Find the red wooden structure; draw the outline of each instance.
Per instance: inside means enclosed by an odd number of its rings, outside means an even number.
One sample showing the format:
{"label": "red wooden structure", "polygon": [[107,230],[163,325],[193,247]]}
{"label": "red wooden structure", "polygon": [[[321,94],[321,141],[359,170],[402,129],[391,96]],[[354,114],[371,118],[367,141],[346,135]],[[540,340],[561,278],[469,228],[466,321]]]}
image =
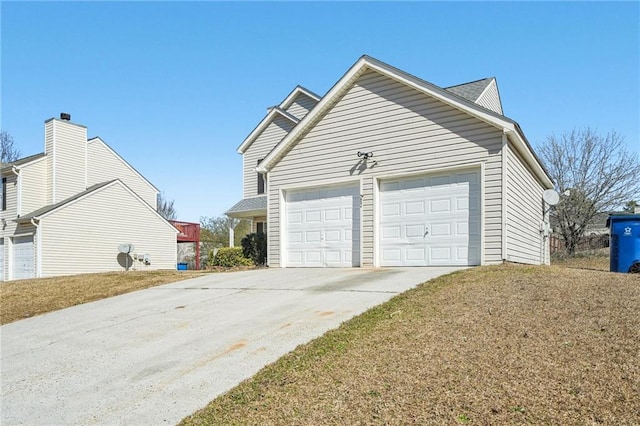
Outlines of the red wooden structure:
{"label": "red wooden structure", "polygon": [[194,242],[195,244],[196,257],[195,260],[196,270],[200,270],[200,224],[196,223],[171,220],[169,222],[176,228],[181,232],[177,236],[177,242]]}

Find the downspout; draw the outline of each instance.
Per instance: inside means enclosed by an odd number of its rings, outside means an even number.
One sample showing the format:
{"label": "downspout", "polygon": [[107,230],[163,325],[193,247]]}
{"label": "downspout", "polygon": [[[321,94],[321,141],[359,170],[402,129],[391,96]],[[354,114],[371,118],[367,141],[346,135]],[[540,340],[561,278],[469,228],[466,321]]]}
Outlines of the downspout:
{"label": "downspout", "polygon": [[37,218],[30,218],[30,222],[36,229],[35,237],[36,251],[36,278],[40,278],[42,275],[42,245],[41,243],[42,239],[41,234],[42,236],[42,228],[39,223],[36,223]]}
{"label": "downspout", "polygon": [[501,199],[502,204],[501,208],[502,212],[502,248],[501,252],[503,262],[507,261],[508,255],[507,246],[508,242],[507,235],[507,222],[508,218],[507,209],[507,160],[508,140],[506,132],[503,132],[502,138],[501,157],[501,161],[502,165],[501,169],[502,175],[501,174],[502,200]]}
{"label": "downspout", "polygon": [[17,186],[16,195],[16,211],[17,217],[20,217],[21,211],[21,179],[20,170],[17,166],[13,165],[11,168],[11,172],[15,175],[17,176],[16,181]]}

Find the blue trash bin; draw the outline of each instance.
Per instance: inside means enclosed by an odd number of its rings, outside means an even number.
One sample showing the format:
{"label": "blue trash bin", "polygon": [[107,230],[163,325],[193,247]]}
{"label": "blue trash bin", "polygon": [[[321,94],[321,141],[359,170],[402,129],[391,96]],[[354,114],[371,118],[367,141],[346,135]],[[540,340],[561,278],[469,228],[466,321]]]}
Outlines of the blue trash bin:
{"label": "blue trash bin", "polygon": [[633,273],[640,273],[640,215],[635,214],[631,215],[610,215],[606,224],[610,229],[610,272]]}
{"label": "blue trash bin", "polygon": [[178,263],[177,266],[177,270],[187,270],[187,265],[189,264],[185,263]]}

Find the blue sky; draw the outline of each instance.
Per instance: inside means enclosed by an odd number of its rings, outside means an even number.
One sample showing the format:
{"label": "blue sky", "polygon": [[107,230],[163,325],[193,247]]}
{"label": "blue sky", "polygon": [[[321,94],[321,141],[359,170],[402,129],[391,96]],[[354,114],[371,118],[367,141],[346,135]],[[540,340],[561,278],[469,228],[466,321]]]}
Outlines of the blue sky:
{"label": "blue sky", "polygon": [[88,137],[99,136],[174,201],[181,220],[198,221],[201,216],[218,216],[242,197],[241,157],[235,149],[267,112],[266,108],[279,103],[298,83],[322,96],[363,53],[443,87],[492,76],[497,78],[506,116],[518,121],[534,147],[549,135],[588,125],[603,132],[614,129],[625,136],[629,149],[640,154],[640,49],[640,2],[238,2],[1,2],[1,127],[12,134],[24,156],[43,152],[43,121],[64,111],[72,114],[72,121],[88,126]]}

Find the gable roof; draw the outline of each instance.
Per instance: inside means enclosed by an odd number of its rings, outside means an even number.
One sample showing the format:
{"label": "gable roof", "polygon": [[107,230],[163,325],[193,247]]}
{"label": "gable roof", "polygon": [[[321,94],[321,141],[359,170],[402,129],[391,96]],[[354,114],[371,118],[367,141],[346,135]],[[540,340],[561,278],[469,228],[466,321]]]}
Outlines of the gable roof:
{"label": "gable roof", "polygon": [[15,221],[19,223],[29,222],[33,219],[39,220],[60,209],[75,202],[93,195],[101,190],[114,185],[119,185],[132,195],[145,207],[154,213],[158,217],[161,219],[177,233],[180,232],[169,222],[119,179],[114,179],[112,180],[93,185],[85,190],[57,203],[40,208],[26,215],[18,217]]}
{"label": "gable roof", "polygon": [[45,153],[41,153],[29,156],[13,161],[14,162],[2,163],[1,168],[3,172],[9,168],[22,166],[40,159],[46,157]]}
{"label": "gable roof", "polygon": [[263,119],[239,146],[236,151],[242,155],[249,147],[274,119],[277,113],[296,124],[301,120],[286,111],[297,98],[302,94],[303,94],[311,98],[317,102],[320,100],[320,96],[298,84],[278,106],[270,107],[268,113]]}
{"label": "gable roof", "polygon": [[496,78],[492,77],[461,84],[444,88],[448,91],[475,103],[481,95],[489,85]]}
{"label": "gable roof", "polygon": [[462,111],[502,130],[522,153],[524,158],[538,177],[547,187],[552,188],[553,183],[549,175],[535,154],[519,126],[515,121],[460,96],[371,57],[363,55],[334,85],[312,110],[280,141],[256,168],[257,172],[266,173],[274,167],[286,154],[299,138],[315,125],[333,106],[364,72],[372,70],[441,101],[450,106]]}
{"label": "gable roof", "polygon": [[275,116],[279,115],[289,120],[295,124],[297,124],[300,120],[295,117],[279,107],[275,106],[270,108],[268,113],[263,119],[249,135],[241,144],[237,149],[237,152],[241,154],[245,152],[249,147],[275,118]]}
{"label": "gable roof", "polygon": [[38,219],[59,208],[74,201],[82,198],[88,195],[117,181],[118,179],[113,180],[109,181],[90,186],[90,187],[85,190],[57,203],[46,206],[36,210],[26,215],[20,216],[17,220],[17,222],[27,222],[34,218]]}
{"label": "gable roof", "polygon": [[292,91],[279,105],[282,109],[288,109],[291,105],[300,94],[304,94],[309,97],[313,99],[317,102],[322,98],[313,92],[303,87],[304,86],[297,85]]}

